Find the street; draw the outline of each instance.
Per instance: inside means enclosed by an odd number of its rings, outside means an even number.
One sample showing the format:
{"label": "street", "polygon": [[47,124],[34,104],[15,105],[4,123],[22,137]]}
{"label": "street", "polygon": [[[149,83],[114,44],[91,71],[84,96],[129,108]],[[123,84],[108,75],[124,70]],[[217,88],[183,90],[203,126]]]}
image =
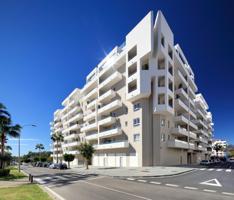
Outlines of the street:
{"label": "street", "polygon": [[182,175],[178,175],[170,177],[159,178],[151,177],[142,177],[136,178],[132,177],[124,178],[115,178],[106,176],[102,176],[94,174],[85,174],[77,173],[72,170],[55,170],[46,168],[28,167],[23,167],[24,171],[33,175],[35,180],[44,185],[65,199],[70,200],[76,199],[87,200],[91,199],[100,200],[121,199],[119,200],[130,199],[143,199],[147,200],[162,199],[189,199],[194,200],[199,198],[216,200],[225,199],[233,199],[234,197],[233,183],[234,177],[234,170],[230,169],[214,168],[199,168],[194,171]]}

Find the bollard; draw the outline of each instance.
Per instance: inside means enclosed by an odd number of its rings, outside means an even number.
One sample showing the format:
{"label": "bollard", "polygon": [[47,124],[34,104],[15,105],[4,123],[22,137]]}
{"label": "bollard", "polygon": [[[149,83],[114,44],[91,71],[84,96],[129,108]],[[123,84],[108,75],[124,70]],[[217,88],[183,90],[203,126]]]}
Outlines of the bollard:
{"label": "bollard", "polygon": [[31,183],[33,183],[33,176],[31,174]]}
{"label": "bollard", "polygon": [[31,174],[29,174],[29,182],[31,182]]}

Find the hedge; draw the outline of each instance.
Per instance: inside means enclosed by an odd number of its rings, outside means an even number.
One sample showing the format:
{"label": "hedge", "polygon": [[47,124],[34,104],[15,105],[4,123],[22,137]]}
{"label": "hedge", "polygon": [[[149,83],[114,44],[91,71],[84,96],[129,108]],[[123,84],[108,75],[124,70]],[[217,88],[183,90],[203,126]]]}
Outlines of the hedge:
{"label": "hedge", "polygon": [[3,176],[8,176],[10,173],[10,169],[0,169],[0,177]]}

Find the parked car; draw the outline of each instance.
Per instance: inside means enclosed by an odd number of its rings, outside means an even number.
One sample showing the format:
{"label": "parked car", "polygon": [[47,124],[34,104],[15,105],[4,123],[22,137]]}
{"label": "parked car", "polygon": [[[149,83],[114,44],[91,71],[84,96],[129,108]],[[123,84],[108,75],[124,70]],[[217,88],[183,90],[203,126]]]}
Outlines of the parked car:
{"label": "parked car", "polygon": [[54,163],[53,163],[48,167],[51,169],[57,169],[58,168],[58,164]]}
{"label": "parked car", "polygon": [[234,158],[230,158],[229,157],[228,162],[234,163]]}
{"label": "parked car", "polygon": [[50,165],[49,168],[52,169],[67,169],[67,164],[65,163],[54,163]]}
{"label": "parked car", "polygon": [[208,165],[212,163],[208,160],[202,160],[200,163],[200,165]]}

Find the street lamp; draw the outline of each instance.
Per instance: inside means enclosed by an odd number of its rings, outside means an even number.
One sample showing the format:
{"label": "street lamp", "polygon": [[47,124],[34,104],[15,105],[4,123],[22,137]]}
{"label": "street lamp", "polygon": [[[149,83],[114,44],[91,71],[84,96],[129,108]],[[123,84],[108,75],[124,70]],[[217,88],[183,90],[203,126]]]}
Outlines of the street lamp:
{"label": "street lamp", "polygon": [[[20,161],[21,163],[20,158],[20,136],[19,134],[18,143],[18,170],[20,173]],[[36,127],[38,127],[36,125],[32,124],[26,124],[22,126],[22,129],[27,126]]]}

